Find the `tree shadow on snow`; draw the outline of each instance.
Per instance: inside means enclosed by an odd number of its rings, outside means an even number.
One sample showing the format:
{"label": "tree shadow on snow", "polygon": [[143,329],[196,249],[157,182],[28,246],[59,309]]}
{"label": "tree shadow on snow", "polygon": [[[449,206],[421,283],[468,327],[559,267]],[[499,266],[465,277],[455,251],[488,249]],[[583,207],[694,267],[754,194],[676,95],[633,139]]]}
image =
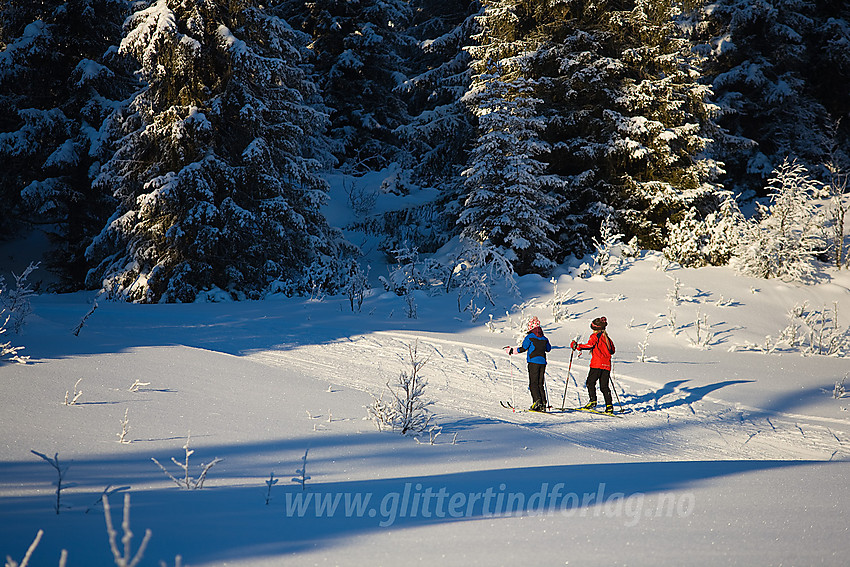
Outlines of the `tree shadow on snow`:
{"label": "tree shadow on snow", "polygon": [[[261,477],[221,478],[212,470],[208,489],[189,491],[174,486],[132,491],[131,526],[139,541],[146,528],[154,534],[144,558],[156,561],[181,554],[189,564],[290,555],[340,545],[348,538],[432,525],[485,520],[489,523],[509,518],[543,516],[570,523],[601,515],[615,519],[627,527],[654,516],[675,517],[712,504],[696,500],[692,492],[702,484],[722,478],[781,469],[840,465],[797,461],[704,461],[646,462],[535,466],[379,479],[330,482],[308,479],[303,488],[284,474],[270,492]],[[108,558],[102,508],[97,503],[102,492],[89,483],[65,497],[72,507],[56,515],[53,510],[54,497],[47,485],[35,496],[4,498],[0,511],[0,527],[7,550],[26,548],[38,528],[46,531],[37,556],[53,558],[64,548],[73,564],[105,564]],[[75,460],[74,467],[84,471],[111,471],[125,474],[122,483],[148,483],[160,473],[126,459]],[[11,476],[45,476],[48,471],[34,463],[0,463],[4,482]],[[253,451],[279,450],[305,440],[282,440],[267,447],[247,446],[219,447],[212,453],[251,456]],[[121,496],[115,494],[111,500],[114,521],[120,521]],[[308,461],[308,468],[318,471],[330,461]],[[344,440],[328,438],[329,446]]]}

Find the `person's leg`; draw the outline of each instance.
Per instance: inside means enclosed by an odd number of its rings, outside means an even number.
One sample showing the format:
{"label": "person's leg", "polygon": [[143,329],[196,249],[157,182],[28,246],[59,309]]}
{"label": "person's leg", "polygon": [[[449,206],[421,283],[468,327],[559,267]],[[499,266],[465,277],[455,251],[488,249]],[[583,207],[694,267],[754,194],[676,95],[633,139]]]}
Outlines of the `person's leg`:
{"label": "person's leg", "polygon": [[610,388],[610,370],[602,370],[600,373],[599,386],[604,398],[606,406],[606,410],[609,408],[613,408],[612,396]]}
{"label": "person's leg", "polygon": [[541,401],[543,405],[543,409],[548,407],[548,401],[546,393],[545,380],[545,376],[546,364],[541,364],[543,365],[539,365],[538,386]]}
{"label": "person's leg", "polygon": [[541,365],[529,362],[528,364],[529,384],[529,388],[532,399],[532,409],[541,402],[541,395],[539,385],[539,368]]}
{"label": "person's leg", "polygon": [[586,383],[587,388],[589,397],[589,401],[586,407],[595,407],[597,400],[596,384],[599,379],[599,369],[591,368],[588,375]]}

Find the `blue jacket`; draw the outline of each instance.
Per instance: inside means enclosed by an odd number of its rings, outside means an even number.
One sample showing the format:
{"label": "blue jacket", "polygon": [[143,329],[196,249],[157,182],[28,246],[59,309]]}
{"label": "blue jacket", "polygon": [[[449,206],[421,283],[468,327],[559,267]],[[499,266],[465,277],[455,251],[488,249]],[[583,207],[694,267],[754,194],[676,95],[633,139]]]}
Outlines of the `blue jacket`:
{"label": "blue jacket", "polygon": [[539,337],[532,332],[529,332],[524,339],[521,347],[517,349],[517,353],[527,352],[527,362],[541,364],[546,364],[546,353],[551,351],[551,345],[549,341],[545,336]]}

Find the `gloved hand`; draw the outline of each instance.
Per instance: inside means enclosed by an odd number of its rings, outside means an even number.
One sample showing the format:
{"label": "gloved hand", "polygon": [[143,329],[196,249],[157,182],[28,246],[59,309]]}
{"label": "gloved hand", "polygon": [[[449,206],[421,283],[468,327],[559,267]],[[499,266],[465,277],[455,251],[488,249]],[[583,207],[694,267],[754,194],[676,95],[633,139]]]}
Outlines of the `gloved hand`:
{"label": "gloved hand", "polygon": [[577,347],[578,346],[576,341],[574,340],[573,340],[570,345],[572,350],[575,350]]}

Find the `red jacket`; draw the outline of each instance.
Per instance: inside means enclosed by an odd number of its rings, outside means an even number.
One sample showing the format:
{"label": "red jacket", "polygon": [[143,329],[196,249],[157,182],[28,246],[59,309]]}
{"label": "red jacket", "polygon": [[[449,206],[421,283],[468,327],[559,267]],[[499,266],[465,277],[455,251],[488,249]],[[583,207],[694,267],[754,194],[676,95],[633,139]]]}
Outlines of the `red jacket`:
{"label": "red jacket", "polygon": [[593,351],[590,366],[592,368],[611,370],[611,358],[615,351],[615,346],[612,340],[607,335],[603,338],[602,332],[592,333],[587,344],[577,344],[576,347],[579,351],[587,350]]}

